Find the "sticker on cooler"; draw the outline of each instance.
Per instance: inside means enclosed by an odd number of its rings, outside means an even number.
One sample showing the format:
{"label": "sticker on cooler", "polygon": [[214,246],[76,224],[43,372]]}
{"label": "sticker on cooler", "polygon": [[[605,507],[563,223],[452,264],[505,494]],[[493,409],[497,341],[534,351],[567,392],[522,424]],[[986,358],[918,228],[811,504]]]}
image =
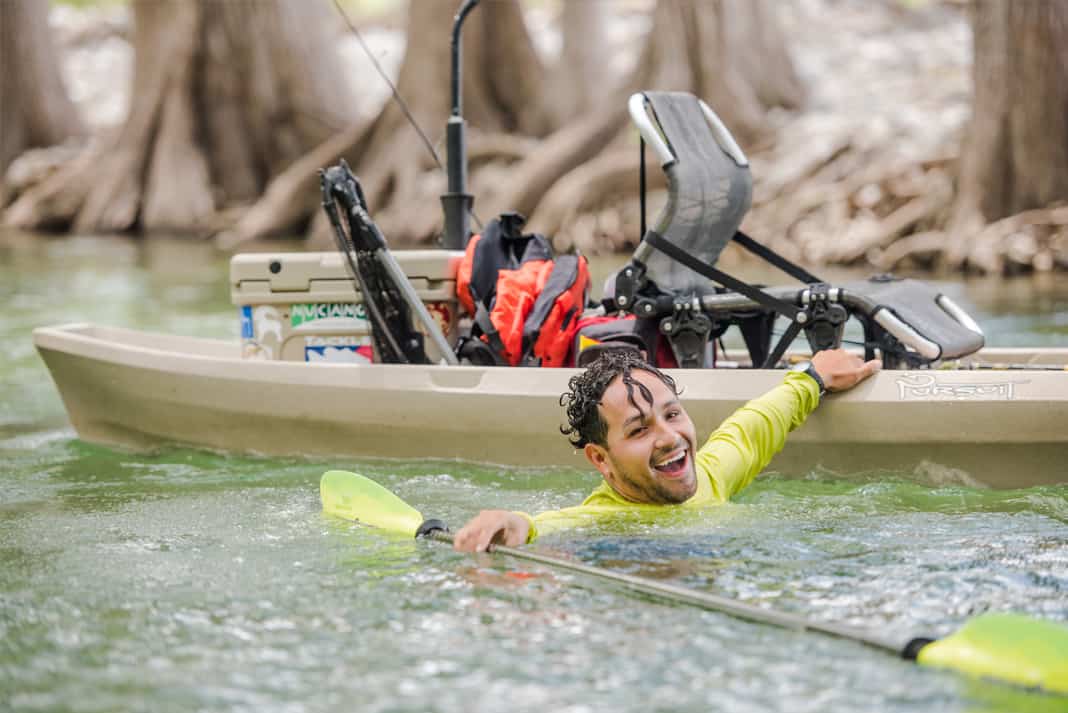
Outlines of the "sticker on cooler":
{"label": "sticker on cooler", "polygon": [[282,321],[277,309],[272,306],[258,306],[254,308],[246,305],[241,308],[242,357],[248,359],[273,359],[282,342]]}
{"label": "sticker on cooler", "polygon": [[425,303],[426,308],[430,315],[434,318],[443,334],[448,335],[452,326],[453,313],[452,308],[448,302],[439,301]]}
{"label": "sticker on cooler", "polygon": [[323,363],[334,363],[367,364],[373,363],[373,348],[369,338],[336,336],[338,337],[305,337],[304,357],[306,362]]}
{"label": "sticker on cooler", "polygon": [[240,308],[240,315],[241,337],[244,340],[250,340],[254,338],[253,320],[252,313],[252,307],[249,305],[245,305]]}
{"label": "sticker on cooler", "polygon": [[257,306],[253,311],[254,330],[256,339],[261,343],[280,344],[282,340],[282,325],[281,318],[276,308],[272,306]]}
{"label": "sticker on cooler", "polygon": [[358,303],[295,303],[290,306],[290,326],[295,329],[305,325],[313,325],[319,329],[329,328],[350,329],[354,326],[354,322],[366,323],[367,319],[366,312],[363,305]]}

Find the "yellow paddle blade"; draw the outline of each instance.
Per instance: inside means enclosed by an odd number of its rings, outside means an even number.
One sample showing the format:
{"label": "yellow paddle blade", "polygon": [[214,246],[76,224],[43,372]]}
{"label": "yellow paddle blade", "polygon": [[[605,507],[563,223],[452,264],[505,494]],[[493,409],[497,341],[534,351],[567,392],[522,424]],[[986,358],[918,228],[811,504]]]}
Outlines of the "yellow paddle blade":
{"label": "yellow paddle blade", "polygon": [[1068,627],[1054,622],[1030,618],[1024,615],[1004,613],[991,613],[974,618],[955,633],[925,646],[918,653],[917,662],[924,665],[951,669],[979,677],[994,679],[1031,688],[1038,688],[1051,693],[1068,694]]}
{"label": "yellow paddle blade", "polygon": [[389,531],[414,537],[423,520],[421,514],[394,494],[374,481],[356,473],[332,469],[322,476],[320,484],[320,495],[325,513]]}

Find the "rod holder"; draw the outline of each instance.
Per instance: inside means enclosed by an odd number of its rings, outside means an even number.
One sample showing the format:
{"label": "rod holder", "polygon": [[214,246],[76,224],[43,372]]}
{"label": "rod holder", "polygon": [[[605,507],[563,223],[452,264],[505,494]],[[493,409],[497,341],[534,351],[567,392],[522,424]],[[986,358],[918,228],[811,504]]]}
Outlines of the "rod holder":
{"label": "rod holder", "polygon": [[465,137],[465,124],[462,114],[462,57],[461,32],[463,23],[468,15],[478,4],[480,0],[464,0],[454,19],[451,46],[451,90],[452,110],[446,126],[446,145],[448,189],[441,197],[444,219],[444,233],[442,242],[444,249],[465,249],[470,233],[470,214],[474,199],[466,190],[467,167]]}
{"label": "rod holder", "polygon": [[473,203],[473,196],[466,192],[466,169],[465,123],[461,116],[450,116],[446,129],[447,167],[448,189],[440,198],[444,216],[444,226],[443,247],[452,250],[461,250],[465,248],[470,232],[470,214]]}

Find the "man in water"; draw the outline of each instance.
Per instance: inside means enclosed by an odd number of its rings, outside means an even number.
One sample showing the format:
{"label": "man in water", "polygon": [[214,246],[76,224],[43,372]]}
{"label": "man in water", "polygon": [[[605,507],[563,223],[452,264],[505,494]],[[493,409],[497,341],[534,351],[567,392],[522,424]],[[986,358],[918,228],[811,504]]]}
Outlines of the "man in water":
{"label": "man in water", "polygon": [[842,349],[823,351],[788,372],[782,384],[739,409],[714,431],[698,451],[694,426],[680,402],[675,380],[644,361],[636,351],[609,351],[569,382],[569,391],[560,398],[570,424],[561,430],[600,473],[604,480],[580,506],[530,516],[525,513],[497,510],[484,510],[455,534],[454,547],[462,551],[485,551],[491,543],[512,546],[531,542],[540,534],[589,522],[625,511],[668,506],[699,507],[723,503],[746,487],[784,445],[788,432],[801,425],[817,406],[824,392],[848,390],[881,368],[880,360],[866,361]]}

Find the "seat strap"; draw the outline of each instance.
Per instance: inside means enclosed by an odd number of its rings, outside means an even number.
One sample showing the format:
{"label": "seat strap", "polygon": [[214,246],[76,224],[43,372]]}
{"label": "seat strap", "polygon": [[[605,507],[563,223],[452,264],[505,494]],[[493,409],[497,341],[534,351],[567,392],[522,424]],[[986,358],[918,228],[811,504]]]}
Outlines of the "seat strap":
{"label": "seat strap", "polygon": [[505,357],[505,347],[498,331],[492,322],[489,310],[480,302],[476,302],[476,314],[473,320],[486,338],[490,346],[500,355],[502,359]]}
{"label": "seat strap", "polygon": [[801,331],[802,325],[798,322],[794,321],[787,327],[773,351],[767,355],[763,363],[760,368],[767,369],[775,368],[776,364],[784,355],[787,349]]}
{"label": "seat strap", "polygon": [[686,267],[771,309],[794,320],[800,311],[798,307],[770,295],[755,287],[737,279],[696,258],[688,252],[678,247],[655,231],[649,231],[645,234],[644,241]]}
{"label": "seat strap", "polygon": [[784,272],[806,284],[819,283],[824,282],[803,268],[788,260],[776,252],[753,239],[738,229],[731,239],[750,252],[765,260]]}

